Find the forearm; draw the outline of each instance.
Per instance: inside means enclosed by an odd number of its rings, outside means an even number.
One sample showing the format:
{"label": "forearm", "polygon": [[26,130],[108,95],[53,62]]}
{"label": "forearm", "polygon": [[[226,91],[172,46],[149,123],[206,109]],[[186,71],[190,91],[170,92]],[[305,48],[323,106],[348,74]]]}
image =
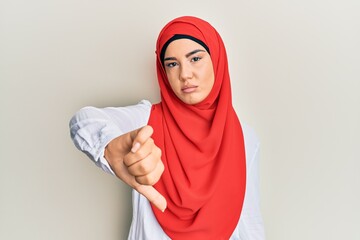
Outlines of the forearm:
{"label": "forearm", "polygon": [[105,108],[85,107],[79,110],[72,118],[69,124],[71,137],[76,147],[83,152],[98,166],[107,172],[113,173],[107,161],[105,160],[104,155],[105,147],[114,139],[124,134],[144,126],[147,122],[151,106],[151,104],[147,101],[142,101],[138,104],[126,107],[110,108]]}

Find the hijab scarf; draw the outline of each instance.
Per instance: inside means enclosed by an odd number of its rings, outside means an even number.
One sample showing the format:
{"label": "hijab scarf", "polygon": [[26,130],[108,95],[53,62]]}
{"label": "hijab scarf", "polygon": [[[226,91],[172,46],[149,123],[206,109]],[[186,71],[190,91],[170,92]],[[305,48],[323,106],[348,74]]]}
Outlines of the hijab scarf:
{"label": "hijab scarf", "polygon": [[[186,16],[174,19],[165,26],[160,33],[156,44],[158,82],[161,90],[161,102],[152,106],[149,121],[154,130],[153,138],[156,144],[162,151],[162,160],[165,166],[164,172],[160,179],[154,186],[167,200],[168,205],[164,213],[152,206],[153,211],[159,223],[167,235],[173,239],[229,239],[238,223],[244,199],[246,179],[245,153],[242,129],[232,105],[230,81],[226,52],[222,39],[215,29],[208,23],[198,18]],[[209,49],[214,70],[215,80],[213,87],[209,95],[202,101],[194,105],[185,104],[174,94],[168,81],[160,56],[161,51],[166,42],[176,34],[187,35],[202,41]]]}

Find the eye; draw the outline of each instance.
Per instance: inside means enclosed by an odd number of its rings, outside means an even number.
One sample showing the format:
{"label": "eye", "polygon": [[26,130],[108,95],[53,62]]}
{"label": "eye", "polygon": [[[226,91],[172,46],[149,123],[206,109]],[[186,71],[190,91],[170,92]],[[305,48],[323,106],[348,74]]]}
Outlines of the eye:
{"label": "eye", "polygon": [[190,60],[193,62],[196,62],[202,59],[200,58],[202,57],[194,57]]}
{"label": "eye", "polygon": [[178,64],[175,62],[169,62],[171,63],[167,63],[166,66],[166,67],[171,68],[176,66]]}

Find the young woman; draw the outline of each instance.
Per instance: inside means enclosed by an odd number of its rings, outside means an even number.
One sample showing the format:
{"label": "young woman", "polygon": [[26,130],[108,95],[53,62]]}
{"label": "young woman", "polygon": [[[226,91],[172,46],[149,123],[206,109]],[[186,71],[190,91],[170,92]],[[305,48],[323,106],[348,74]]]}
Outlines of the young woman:
{"label": "young woman", "polygon": [[259,142],[252,129],[240,123],[232,105],[230,82],[225,47],[219,34],[209,23],[198,18],[186,16],[174,19],[163,28],[158,37],[156,48],[157,75],[161,93],[161,102],[153,105],[145,99],[136,105],[126,107],[101,109],[90,107],[81,109],[70,121],[71,136],[76,146],[106,171],[114,174],[133,188],[133,219],[128,239],[247,239],[251,240],[264,239],[264,231],[259,205],[258,172],[258,156]]}

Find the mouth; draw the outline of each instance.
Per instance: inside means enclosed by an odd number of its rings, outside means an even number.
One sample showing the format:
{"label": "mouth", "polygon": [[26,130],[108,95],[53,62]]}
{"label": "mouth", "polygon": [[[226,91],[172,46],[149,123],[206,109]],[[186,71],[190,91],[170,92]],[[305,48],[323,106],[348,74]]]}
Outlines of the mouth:
{"label": "mouth", "polygon": [[187,93],[191,93],[195,91],[196,91],[196,90],[198,86],[192,85],[188,86],[186,86],[181,89],[182,92]]}

